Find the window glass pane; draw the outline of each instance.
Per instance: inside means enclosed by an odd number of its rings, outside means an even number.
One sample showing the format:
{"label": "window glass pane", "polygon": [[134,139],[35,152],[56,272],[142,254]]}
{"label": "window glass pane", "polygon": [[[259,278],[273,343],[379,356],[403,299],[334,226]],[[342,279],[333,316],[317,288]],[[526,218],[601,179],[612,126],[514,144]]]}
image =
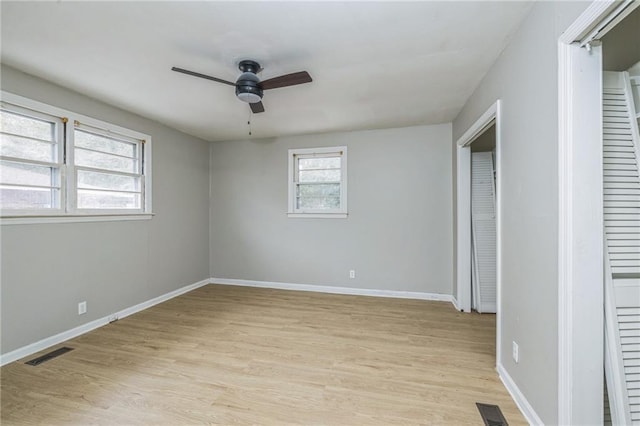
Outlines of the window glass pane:
{"label": "window glass pane", "polygon": [[57,176],[57,169],[44,166],[20,163],[0,161],[0,183],[9,184],[47,186],[58,186],[57,179],[52,179]]}
{"label": "window glass pane", "polygon": [[2,209],[42,209],[55,208],[59,203],[59,190],[55,189],[28,188],[26,187],[9,187],[0,185],[0,205]]}
{"label": "window glass pane", "polygon": [[12,157],[39,161],[52,162],[56,162],[57,152],[57,145],[49,143],[37,141],[31,139],[6,135],[2,134],[0,137],[0,155]]}
{"label": "window glass pane", "polygon": [[79,189],[77,193],[77,198],[78,208],[83,209],[141,209],[141,195],[129,193],[108,192],[96,190],[91,190]]}
{"label": "window glass pane", "polygon": [[298,197],[340,197],[340,183],[332,183],[330,184],[298,184]]}
{"label": "window glass pane", "polygon": [[341,171],[339,170],[299,170],[299,182],[340,182],[341,175]]}
{"label": "window glass pane", "polygon": [[138,173],[138,160],[125,158],[103,153],[94,152],[76,148],[74,152],[76,165],[109,170],[132,173]]}
{"label": "window glass pane", "polygon": [[75,130],[74,135],[74,142],[76,147],[82,147],[90,149],[130,157],[132,158],[137,157],[137,144],[131,142],[125,141],[85,132],[80,130]]}
{"label": "window glass pane", "polygon": [[103,189],[125,191],[140,191],[140,177],[134,177],[88,171],[82,170],[78,170],[77,175],[77,184],[78,188],[89,189]]}
{"label": "window glass pane", "polygon": [[0,123],[2,132],[15,134],[33,138],[54,141],[54,123],[20,115],[8,111],[2,110],[0,113]]}
{"label": "window glass pane", "polygon": [[341,157],[325,157],[321,158],[300,158],[298,164],[299,170],[318,169],[339,169],[341,166]]}
{"label": "window glass pane", "polygon": [[336,183],[331,184],[299,184],[297,189],[297,199],[296,203],[298,209],[335,209],[340,208],[340,184]]}
{"label": "window glass pane", "polygon": [[302,198],[302,197],[297,199],[297,209],[312,209],[316,210],[327,209],[336,209],[340,207],[340,197],[324,197]]}

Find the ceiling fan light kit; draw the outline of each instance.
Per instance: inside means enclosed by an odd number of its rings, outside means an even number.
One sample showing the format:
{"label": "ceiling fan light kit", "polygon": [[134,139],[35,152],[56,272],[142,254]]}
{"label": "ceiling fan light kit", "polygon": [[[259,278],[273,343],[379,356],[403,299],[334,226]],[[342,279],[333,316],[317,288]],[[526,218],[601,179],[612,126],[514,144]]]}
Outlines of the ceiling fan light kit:
{"label": "ceiling fan light kit", "polygon": [[214,77],[180,68],[172,67],[172,70],[178,72],[197,77],[206,79],[225,84],[235,86],[235,92],[238,99],[249,104],[253,113],[260,113],[265,111],[261,101],[265,90],[291,86],[301,84],[312,82],[311,76],[305,71],[298,72],[269,79],[261,82],[257,75],[262,69],[259,63],[251,60],[244,60],[239,62],[238,67],[242,73],[235,83]]}
{"label": "ceiling fan light kit", "polygon": [[260,102],[263,96],[263,90],[260,84],[260,79],[256,74],[260,69],[260,65],[256,62],[248,60],[239,62],[239,68],[242,72],[242,73],[236,82],[236,95],[241,101],[249,103],[256,103]]}
{"label": "ceiling fan light kit", "polygon": [[[262,97],[262,90],[258,93],[252,93],[252,91],[245,88],[237,87],[236,90],[236,95],[238,99],[244,102],[252,104],[260,102]],[[251,89],[253,88],[248,88]]]}

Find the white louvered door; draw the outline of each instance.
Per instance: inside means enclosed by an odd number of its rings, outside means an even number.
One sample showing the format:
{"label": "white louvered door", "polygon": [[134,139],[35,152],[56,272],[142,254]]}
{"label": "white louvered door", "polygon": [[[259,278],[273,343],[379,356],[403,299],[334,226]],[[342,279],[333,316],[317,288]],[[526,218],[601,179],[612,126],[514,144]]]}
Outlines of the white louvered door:
{"label": "white louvered door", "polygon": [[479,312],[486,313],[496,313],[496,228],[495,205],[495,186],[493,156],[491,152],[472,153],[471,164],[471,190],[472,230],[472,251],[474,271],[472,275],[474,308]]}
{"label": "white louvered door", "polygon": [[603,165],[606,274],[605,280],[606,366],[607,384],[612,424],[640,425],[640,176],[638,164],[639,138],[634,104],[631,94],[628,73],[604,73],[603,112]]}

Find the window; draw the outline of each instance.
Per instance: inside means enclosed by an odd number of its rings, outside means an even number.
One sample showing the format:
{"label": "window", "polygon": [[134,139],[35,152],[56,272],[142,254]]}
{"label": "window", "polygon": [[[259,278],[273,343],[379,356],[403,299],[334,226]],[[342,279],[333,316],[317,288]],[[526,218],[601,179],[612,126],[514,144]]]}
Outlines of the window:
{"label": "window", "polygon": [[290,217],[312,217],[343,218],[347,217],[347,147],[340,147],[305,149],[289,149],[289,207],[288,212]]}
{"label": "window", "polygon": [[0,113],[0,206],[3,219],[30,216],[112,216],[151,213],[149,158],[152,140],[149,136],[3,92]]}
{"label": "window", "polygon": [[144,145],[144,141],[129,138],[124,135],[112,134],[87,126],[77,123],[74,130],[74,145],[75,179],[78,209],[123,209],[138,210],[142,209],[143,194],[142,153]]}
{"label": "window", "polygon": [[40,212],[60,212],[62,208],[61,176],[63,153],[63,122],[59,118],[2,103],[0,109],[0,204],[3,210],[11,210],[18,212],[29,210]]}

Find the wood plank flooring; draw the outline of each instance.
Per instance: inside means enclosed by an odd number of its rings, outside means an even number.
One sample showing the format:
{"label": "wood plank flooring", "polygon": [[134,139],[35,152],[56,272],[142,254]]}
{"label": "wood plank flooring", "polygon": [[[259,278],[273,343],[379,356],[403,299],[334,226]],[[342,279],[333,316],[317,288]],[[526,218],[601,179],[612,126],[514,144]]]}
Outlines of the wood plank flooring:
{"label": "wood plank flooring", "polygon": [[[495,373],[495,315],[460,314],[449,303],[208,285],[32,356],[1,368],[1,425],[49,424],[54,425],[107,425],[266,424],[342,425],[483,424],[474,402],[498,404],[510,425],[527,424]],[[61,346],[70,346],[76,349],[36,367],[23,362]]]}

